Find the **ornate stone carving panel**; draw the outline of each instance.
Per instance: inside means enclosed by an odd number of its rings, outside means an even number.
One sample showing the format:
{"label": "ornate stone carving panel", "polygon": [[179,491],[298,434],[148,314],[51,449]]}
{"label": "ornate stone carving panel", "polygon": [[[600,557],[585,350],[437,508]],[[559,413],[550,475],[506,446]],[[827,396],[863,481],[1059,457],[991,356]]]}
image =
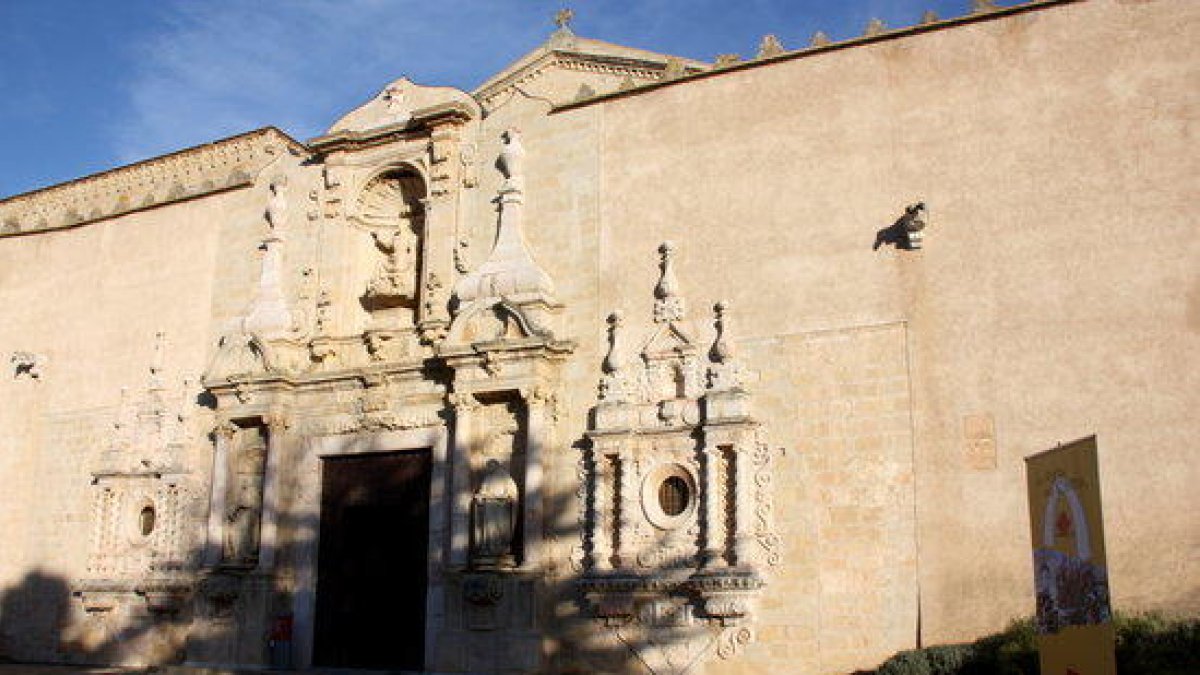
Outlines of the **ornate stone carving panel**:
{"label": "ornate stone carving panel", "polygon": [[710,652],[727,659],[753,639],[754,604],[766,583],[769,569],[779,563],[779,545],[772,518],[772,454],[759,424],[750,413],[750,398],[729,332],[728,307],[719,303],[715,309],[716,335],[705,359],[686,322],[686,307],[673,272],[674,246],[660,246],[660,280],[655,289],[654,326],[638,354],[629,353],[623,317],[615,312],[609,319],[609,349],[602,366],[599,398],[588,433],[589,447],[581,461],[583,511],[582,576],[579,586],[593,615],[617,635],[655,673],[684,673]]}

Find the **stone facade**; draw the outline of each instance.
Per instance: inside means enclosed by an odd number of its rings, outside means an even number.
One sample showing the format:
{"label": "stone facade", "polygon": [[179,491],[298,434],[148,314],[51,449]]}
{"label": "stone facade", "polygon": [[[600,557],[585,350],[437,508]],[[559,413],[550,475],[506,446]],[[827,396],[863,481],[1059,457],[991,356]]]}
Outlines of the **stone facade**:
{"label": "stone facade", "polygon": [[[356,576],[330,566],[365,541],[418,566],[388,582],[419,594],[369,611],[395,645],[395,666],[446,672],[842,672],[871,666],[900,649],[979,636],[1033,611],[1023,457],[1074,437],[1098,435],[1114,606],[1198,613],[1196,466],[1187,460],[1200,402],[1200,282],[1194,211],[1199,7],[1183,0],[1066,2],[1047,0],[894,30],[873,25],[862,38],[790,51],[768,35],[754,60],[721,59],[713,66],[577,37],[564,22],[546,43],[470,93],[398,80],[305,144],[271,128],[0,201],[0,339],[10,370],[1,380],[0,516],[0,656],[36,661],[367,666],[329,646],[338,610],[329,588]],[[395,505],[369,491],[394,479],[421,502]],[[336,482],[350,459],[376,468],[370,480]],[[353,521],[356,507],[401,508],[379,521]]]}

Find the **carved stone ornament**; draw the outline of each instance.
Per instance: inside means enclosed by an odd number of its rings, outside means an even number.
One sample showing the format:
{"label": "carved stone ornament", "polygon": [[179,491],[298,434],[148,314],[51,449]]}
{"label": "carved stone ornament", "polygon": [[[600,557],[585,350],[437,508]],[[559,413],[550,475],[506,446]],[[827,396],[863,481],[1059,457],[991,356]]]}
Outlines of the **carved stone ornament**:
{"label": "carved stone ornament", "polygon": [[476,569],[495,569],[514,568],[516,564],[513,548],[519,501],[518,487],[509,472],[498,459],[489,459],[482,481],[472,498],[472,566]]}
{"label": "carved stone ornament", "polygon": [[[780,563],[780,541],[773,524],[772,455],[759,422],[753,417],[732,334],[727,302],[716,305],[716,333],[705,359],[684,325],[684,304],[672,266],[674,247],[663,245],[652,332],[637,359],[624,348],[623,317],[615,311],[609,319],[609,350],[602,364],[601,392],[587,435],[589,445],[579,463],[583,533],[577,562],[581,575],[578,586],[593,615],[655,673],[683,673],[711,655],[729,659],[752,641],[756,602],[763,591],[770,568]],[[670,651],[657,645],[676,645]]]}
{"label": "carved stone ornament", "polygon": [[[72,227],[211,193],[251,185],[259,173],[276,160],[284,150],[299,154],[305,150],[301,145],[277,130],[269,128],[251,132],[37,191],[0,200],[0,236],[25,232]],[[93,205],[84,212],[83,204]]]}
{"label": "carved stone ornament", "polygon": [[451,343],[470,343],[519,338],[553,340],[553,334],[547,323],[560,305],[554,300],[554,286],[550,278],[535,261],[525,241],[523,232],[524,172],[525,152],[517,129],[507,129],[503,135],[503,146],[496,164],[504,179],[498,195],[499,213],[498,230],[494,246],[487,260],[456,283],[453,290],[455,314],[446,340]]}
{"label": "carved stone ornament", "polygon": [[926,209],[924,202],[920,202],[906,207],[904,215],[901,218],[901,223],[907,236],[908,246],[909,249],[918,249],[922,248],[924,232],[926,225],[925,217]]}
{"label": "carved stone ornament", "polygon": [[46,357],[40,354],[23,351],[12,352],[10,358],[10,362],[13,367],[12,378],[15,380],[21,379],[40,380],[44,374],[43,368],[47,361]]}

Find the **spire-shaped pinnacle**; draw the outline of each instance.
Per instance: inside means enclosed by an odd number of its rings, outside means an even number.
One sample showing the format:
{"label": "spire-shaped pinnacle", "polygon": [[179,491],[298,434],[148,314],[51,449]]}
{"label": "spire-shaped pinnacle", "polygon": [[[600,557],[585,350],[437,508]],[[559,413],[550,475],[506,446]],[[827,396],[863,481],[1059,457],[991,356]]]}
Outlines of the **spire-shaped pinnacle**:
{"label": "spire-shaped pinnacle", "polygon": [[709,388],[713,390],[737,390],[743,387],[743,372],[741,366],[736,362],[734,344],[730,337],[731,330],[727,302],[717,302],[714,307],[716,335],[712,346],[709,351],[710,364],[707,375]]}
{"label": "spire-shaped pinnacle", "polygon": [[760,59],[764,58],[768,58],[782,54],[786,51],[778,37],[772,34],[768,34],[763,37],[758,47],[756,58]]}
{"label": "spire-shaped pinnacle", "polygon": [[668,241],[661,244],[659,248],[661,276],[655,288],[654,322],[659,323],[668,323],[682,320],[685,312],[684,300],[678,294],[678,282],[673,269],[673,259],[675,248],[673,242]]}
{"label": "spire-shaped pinnacle", "polygon": [[717,364],[726,364],[732,361],[735,355],[733,344],[727,338],[727,333],[729,329],[729,320],[727,314],[728,304],[723,301],[714,305],[716,336],[709,353],[710,360]]}
{"label": "spire-shaped pinnacle", "polygon": [[603,372],[610,375],[615,374],[624,366],[625,356],[622,349],[620,332],[624,317],[620,311],[613,311],[608,318],[609,348],[602,365]]}

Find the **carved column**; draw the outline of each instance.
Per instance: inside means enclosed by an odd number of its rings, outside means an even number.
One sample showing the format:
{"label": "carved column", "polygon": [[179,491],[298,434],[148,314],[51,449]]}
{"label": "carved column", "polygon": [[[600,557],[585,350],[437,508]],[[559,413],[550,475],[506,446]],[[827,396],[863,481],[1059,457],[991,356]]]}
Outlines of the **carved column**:
{"label": "carved column", "polygon": [[612,569],[612,539],[608,528],[613,516],[615,505],[609,501],[610,485],[615,486],[616,477],[609,474],[609,467],[613,465],[608,454],[597,446],[594,450],[593,514],[594,520],[592,524],[592,560],[595,570],[606,571]]}
{"label": "carved column", "polygon": [[632,451],[623,443],[616,455],[616,468],[617,478],[615,496],[615,506],[616,520],[613,551],[617,561],[617,567],[624,569],[632,567],[634,552],[628,540],[636,525],[633,519],[634,491]]}
{"label": "carved column", "polygon": [[750,563],[749,554],[753,538],[752,528],[754,505],[754,490],[752,474],[752,449],[746,442],[738,442],[733,449],[733,465],[735,489],[734,516],[734,563],[739,566],[744,566]]}
{"label": "carved column", "polygon": [[718,469],[721,451],[720,447],[707,443],[702,455],[704,461],[701,490],[703,495],[702,507],[704,528],[703,533],[704,546],[701,558],[702,566],[706,568],[718,565],[722,556],[719,537],[722,518],[721,507],[719,498],[720,492]]}
{"label": "carved column", "polygon": [[470,544],[470,513],[472,490],[470,479],[470,454],[474,433],[473,416],[479,405],[473,394],[465,393],[451,394],[455,422],[453,446],[451,461],[450,492],[451,500],[449,564],[451,568],[464,568],[468,565]]}
{"label": "carved column", "polygon": [[263,508],[261,520],[258,570],[263,571],[271,571],[274,565],[277,543],[277,527],[280,478],[279,474],[283,463],[283,451],[288,423],[285,415],[280,412],[272,412],[263,419],[268,431],[267,455],[263,485]]}
{"label": "carved column", "polygon": [[227,507],[229,472],[229,459],[235,435],[238,429],[237,425],[225,421],[214,430],[215,444],[211,484],[212,488],[205,549],[202,563],[209,567],[216,566],[221,562],[223,546],[223,533],[224,517]]}
{"label": "carved column", "polygon": [[527,428],[525,470],[524,519],[524,553],[523,566],[536,569],[543,557],[542,542],[544,525],[543,518],[543,472],[542,459],[545,447],[549,442],[549,427],[548,420],[553,404],[552,394],[542,389],[534,389],[525,396],[528,419]]}

